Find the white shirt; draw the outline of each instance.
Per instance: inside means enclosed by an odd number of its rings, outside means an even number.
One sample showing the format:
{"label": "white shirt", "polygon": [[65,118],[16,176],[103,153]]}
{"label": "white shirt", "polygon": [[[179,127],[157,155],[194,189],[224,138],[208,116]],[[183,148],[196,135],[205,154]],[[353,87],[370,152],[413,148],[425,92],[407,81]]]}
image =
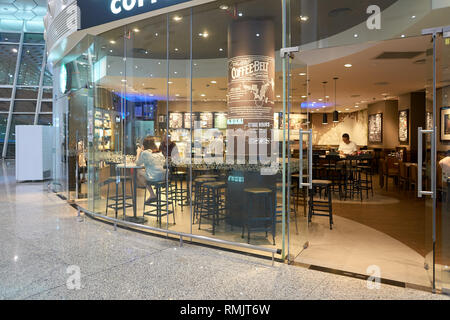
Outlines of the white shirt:
{"label": "white shirt", "polygon": [[354,142],[350,141],[347,145],[346,143],[342,141],[339,146],[339,147],[338,151],[340,152],[342,151],[345,155],[349,155],[352,154],[358,150],[357,146]]}

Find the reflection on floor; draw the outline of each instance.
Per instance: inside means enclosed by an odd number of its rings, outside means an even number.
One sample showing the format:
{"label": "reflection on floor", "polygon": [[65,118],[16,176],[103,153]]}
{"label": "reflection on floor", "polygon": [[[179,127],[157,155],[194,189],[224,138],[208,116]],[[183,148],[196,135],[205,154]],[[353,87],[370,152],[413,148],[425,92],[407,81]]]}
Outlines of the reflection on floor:
{"label": "reflection on floor", "polygon": [[[429,272],[425,268],[425,257],[431,250],[431,235],[427,234],[430,222],[430,215],[425,200],[416,198],[413,191],[401,191],[393,186],[389,192],[375,186],[375,194],[362,202],[358,201],[338,200],[336,194],[333,199],[334,225],[333,231],[329,229],[327,217],[314,217],[312,223],[308,226],[301,204],[296,216],[293,211],[289,222],[290,236],[285,248],[297,262],[332,268],[363,274],[367,274],[367,268],[372,265],[379,266],[382,278],[426,286],[430,286]],[[198,220],[193,225],[191,207],[177,205],[175,209],[176,213],[176,225],[171,216],[162,218],[162,228],[238,242],[247,242],[247,233],[242,239],[242,228],[232,227],[223,220],[219,225],[214,236],[212,235],[211,224],[206,221],[199,230]],[[251,233],[250,244],[273,247],[270,233],[266,238],[265,232]],[[106,189],[102,189],[102,198],[95,202],[95,211],[104,214],[106,205]],[[137,201],[137,216],[142,218],[143,208],[143,191],[139,189]],[[282,237],[281,224],[277,224],[275,242],[275,248],[282,248]],[[155,217],[146,217],[147,225],[159,227]],[[133,216],[132,208],[127,208],[127,216]],[[114,211],[109,209],[108,215],[113,217]],[[118,216],[121,220],[123,216],[120,211]],[[305,243],[310,245],[304,250]],[[281,203],[281,195],[277,199]],[[443,263],[442,257],[438,257]]]}

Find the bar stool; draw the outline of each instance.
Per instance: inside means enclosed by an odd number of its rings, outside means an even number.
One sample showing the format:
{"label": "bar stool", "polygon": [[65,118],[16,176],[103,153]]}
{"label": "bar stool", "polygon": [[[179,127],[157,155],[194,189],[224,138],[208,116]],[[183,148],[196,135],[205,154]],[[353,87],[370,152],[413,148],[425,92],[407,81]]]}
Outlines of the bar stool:
{"label": "bar stool", "polygon": [[202,195],[204,198],[200,205],[202,210],[199,211],[199,226],[198,228],[200,231],[201,227],[202,219],[211,220],[212,228],[212,234],[214,235],[217,226],[221,220],[225,220],[226,205],[226,201],[225,197],[227,185],[223,182],[205,182],[202,186],[203,190],[204,190]]}
{"label": "bar stool", "polygon": [[373,188],[373,173],[372,168],[371,166],[363,165],[359,165],[357,166],[359,177],[359,185],[361,189],[361,191],[366,191],[366,195],[368,199],[369,195],[370,190],[373,198],[374,193]]}
{"label": "bar stool", "polygon": [[196,178],[193,182],[194,203],[193,214],[193,225],[198,218],[200,213],[200,211],[204,209],[203,208],[202,204],[204,199],[203,194],[203,189],[202,187],[204,183],[211,182],[216,182],[215,178]]}
{"label": "bar stool", "polygon": [[[166,190],[166,181],[148,181],[147,185],[155,188],[156,198],[146,202],[146,193],[147,189],[145,189],[144,197],[143,216],[152,216],[157,218],[157,221],[161,228],[162,220],[162,216],[167,216],[171,214],[173,215],[173,224],[176,224],[175,219],[175,213],[173,201],[168,198],[164,200],[162,199],[162,195]],[[152,208],[148,211],[146,211],[146,206]],[[170,210],[170,206],[172,207]]]}
{"label": "bar stool", "polygon": [[[325,216],[329,217],[330,227],[331,231],[333,226],[332,205],[332,195],[331,188],[332,182],[328,180],[313,180],[312,183],[313,187],[310,193],[309,204],[308,223],[311,223],[312,217],[315,216]],[[317,200],[313,199],[317,189],[320,193],[322,188],[325,190],[328,197],[327,201]]]}
{"label": "bar stool", "polygon": [[[133,184],[132,178],[127,176],[123,176],[117,177],[114,176],[107,179],[103,182],[103,185],[107,185],[106,207],[105,214],[107,217],[108,213],[108,209],[113,209],[115,212],[116,218],[119,210],[123,210],[124,206],[126,208],[133,207],[133,203],[126,202],[129,200],[133,200],[133,197],[129,195],[126,195],[126,183],[130,181],[130,192],[133,193],[133,187],[132,182]],[[115,184],[115,192],[113,196],[110,196],[110,184]],[[119,186],[121,183],[123,187],[119,188]],[[110,201],[113,201],[114,203],[110,205]],[[125,191],[125,196],[123,195]]]}
{"label": "bar stool", "polygon": [[189,197],[189,186],[187,183],[186,188],[183,187],[183,183],[187,180],[187,172],[181,171],[175,171],[170,174],[171,184],[174,189],[173,192],[173,197],[172,197],[175,204],[175,205],[180,204],[182,212],[184,207],[188,201]]}
{"label": "bar stool", "polygon": [[[275,245],[275,232],[276,214],[274,208],[273,210],[272,201],[273,191],[268,188],[246,188],[244,190],[247,200],[247,217],[242,229],[242,238],[244,238],[244,232],[246,227],[247,229],[248,243],[250,243],[250,237],[251,231],[259,231],[266,232],[266,238],[270,230],[273,238],[273,245]],[[258,211],[258,203],[263,209]],[[262,215],[258,215],[257,213],[262,213]]]}

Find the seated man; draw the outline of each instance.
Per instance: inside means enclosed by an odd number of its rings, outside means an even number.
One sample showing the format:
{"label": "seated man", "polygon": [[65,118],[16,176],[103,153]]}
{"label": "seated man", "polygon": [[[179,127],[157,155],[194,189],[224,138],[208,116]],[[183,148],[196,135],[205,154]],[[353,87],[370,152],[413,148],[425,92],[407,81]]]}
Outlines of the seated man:
{"label": "seated man", "polygon": [[345,133],[344,135],[343,133],[342,140],[344,140],[340,143],[339,148],[338,150],[341,155],[356,155],[358,148],[356,144],[350,140],[349,134]]}

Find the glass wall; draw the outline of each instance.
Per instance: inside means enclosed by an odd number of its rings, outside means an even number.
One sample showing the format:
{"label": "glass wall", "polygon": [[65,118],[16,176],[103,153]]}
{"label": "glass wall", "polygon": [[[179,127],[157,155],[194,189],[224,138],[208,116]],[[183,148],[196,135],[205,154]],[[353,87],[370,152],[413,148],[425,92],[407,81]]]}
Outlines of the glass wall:
{"label": "glass wall", "polygon": [[[311,72],[310,66],[326,61],[333,61],[364,50],[378,41],[396,38],[412,38],[421,34],[422,29],[445,24],[449,7],[435,8],[432,1],[321,1],[272,1],[256,0],[240,1],[228,0],[177,11],[125,25],[96,36],[87,36],[55,68],[55,73],[62,75],[55,82],[60,92],[55,100],[54,122],[60,133],[56,138],[58,174],[68,193],[87,194],[87,207],[96,213],[160,228],[280,249],[284,258],[289,253],[295,256],[308,246],[307,202],[296,201],[305,194],[291,194],[299,177],[300,141],[309,142],[299,131],[312,128],[311,123],[318,120],[308,111],[313,98],[322,102],[324,108],[334,104],[330,100],[334,77],[328,69],[328,86]],[[297,54],[284,58],[280,57],[280,48],[298,46],[301,52],[340,46],[351,46],[330,55],[314,55],[306,62]],[[52,106],[42,104],[39,110],[53,110]],[[353,107],[362,100],[356,96]],[[341,111],[345,113],[347,106],[340,105]],[[27,110],[25,103],[19,107]]]}
{"label": "glass wall", "polygon": [[5,120],[5,125],[0,128],[0,139],[2,158],[15,158],[15,125],[20,124],[31,125],[35,124],[52,125],[52,76],[46,67],[44,56],[45,54],[45,44],[42,33],[32,33],[26,32],[22,33],[0,32],[0,117]]}

